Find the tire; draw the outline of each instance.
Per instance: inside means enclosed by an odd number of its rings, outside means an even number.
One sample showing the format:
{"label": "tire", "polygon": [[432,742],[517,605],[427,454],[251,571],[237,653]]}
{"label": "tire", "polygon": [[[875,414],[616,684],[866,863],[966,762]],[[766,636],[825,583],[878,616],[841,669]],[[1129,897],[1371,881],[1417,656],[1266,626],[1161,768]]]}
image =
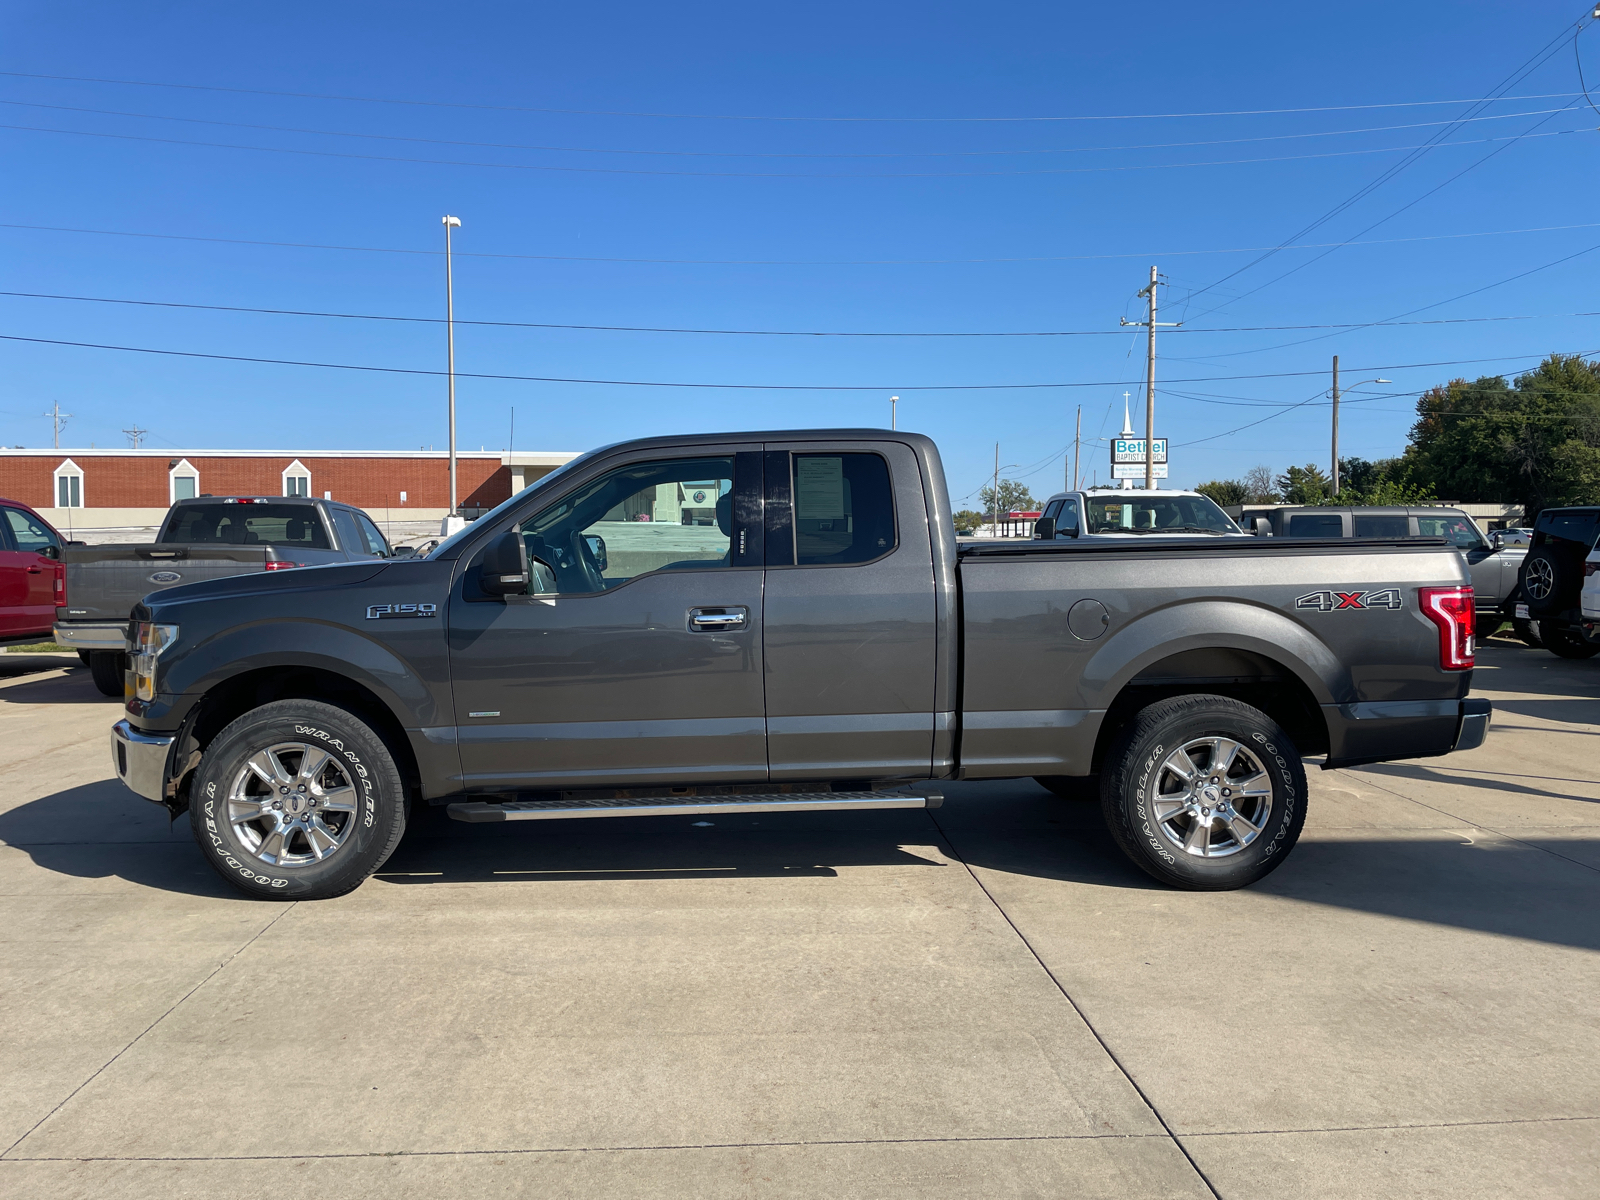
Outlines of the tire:
{"label": "tire", "polygon": [[1479,645],[1495,634],[1505,623],[1505,619],[1499,612],[1488,612],[1475,614],[1474,636],[1476,641]]}
{"label": "tire", "polygon": [[[227,726],[206,749],[191,788],[191,825],[203,855],[224,878],[253,899],[324,900],[351,892],[386,861],[404,834],[407,796],[393,753],[369,724],[342,708],[310,700],[283,700],[254,709]],[[261,770],[275,778],[270,785]]]}
{"label": "tire", "polygon": [[1554,654],[1565,659],[1581,660],[1591,658],[1600,653],[1600,643],[1590,643],[1579,634],[1567,629],[1551,629],[1544,632],[1543,646]]}
{"label": "tire", "polygon": [[1035,781],[1056,796],[1064,799],[1078,801],[1097,801],[1099,796],[1099,779],[1095,776],[1036,776]]}
{"label": "tire", "polygon": [[1544,644],[1539,622],[1534,620],[1515,619],[1513,623],[1513,633],[1528,646],[1532,648],[1543,648]]}
{"label": "tire", "polygon": [[1583,548],[1573,543],[1540,545],[1529,552],[1519,572],[1519,581],[1523,595],[1532,617],[1549,617],[1578,606],[1582,584]]}
{"label": "tire", "polygon": [[113,651],[94,651],[89,654],[89,666],[94,685],[104,696],[122,699],[125,694],[124,674],[128,668],[128,659],[125,653]]}
{"label": "tire", "polygon": [[83,666],[90,666],[90,655],[88,651],[80,650],[76,652]]}
{"label": "tire", "polygon": [[[1120,848],[1144,871],[1168,886],[1188,890],[1229,890],[1252,884],[1278,867],[1299,839],[1305,817],[1306,779],[1299,753],[1285,732],[1260,710],[1227,697],[1200,694],[1177,697],[1151,704],[1136,715],[1111,746],[1102,773],[1101,805],[1106,824]],[[1196,777],[1205,793],[1184,785],[1173,770],[1187,751],[1190,767],[1203,767]],[[1220,754],[1232,765],[1212,775]],[[1162,803],[1163,792],[1174,797]]]}

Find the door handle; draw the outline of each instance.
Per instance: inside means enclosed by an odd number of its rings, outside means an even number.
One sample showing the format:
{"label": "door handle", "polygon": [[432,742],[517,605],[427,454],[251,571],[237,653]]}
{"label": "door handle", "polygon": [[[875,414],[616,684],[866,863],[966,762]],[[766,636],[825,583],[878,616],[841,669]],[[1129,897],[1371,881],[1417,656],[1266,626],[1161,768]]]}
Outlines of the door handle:
{"label": "door handle", "polygon": [[42,573],[43,568],[36,566],[31,566],[26,568],[27,573],[34,574]]}
{"label": "door handle", "polygon": [[705,632],[718,632],[743,629],[748,625],[748,609],[741,606],[736,607],[710,607],[689,609],[688,623],[690,631]]}

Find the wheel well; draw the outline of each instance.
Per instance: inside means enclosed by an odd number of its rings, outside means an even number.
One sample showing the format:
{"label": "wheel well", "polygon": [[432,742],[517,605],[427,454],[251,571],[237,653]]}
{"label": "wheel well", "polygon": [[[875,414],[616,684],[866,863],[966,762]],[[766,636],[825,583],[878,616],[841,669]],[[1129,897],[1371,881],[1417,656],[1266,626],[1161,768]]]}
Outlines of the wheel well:
{"label": "wheel well", "polygon": [[1328,752],[1327,724],[1313,693],[1292,671],[1267,656],[1252,651],[1227,648],[1208,648],[1179,652],[1146,667],[1123,687],[1109,708],[1101,725],[1093,756],[1093,772],[1099,772],[1111,741],[1137,712],[1152,703],[1174,696],[1201,693],[1222,695],[1246,703],[1266,713],[1287,732],[1302,756]]}
{"label": "wheel well", "polygon": [[369,724],[383,740],[394,759],[410,796],[420,795],[420,775],[411,745],[403,727],[386,704],[372,690],[336,672],[310,667],[273,667],[244,672],[227,680],[207,693],[187,727],[183,745],[184,764],[177,791],[180,798],[185,796],[188,779],[201,754],[223,729],[247,712],[271,702],[292,699],[315,700],[345,708]]}

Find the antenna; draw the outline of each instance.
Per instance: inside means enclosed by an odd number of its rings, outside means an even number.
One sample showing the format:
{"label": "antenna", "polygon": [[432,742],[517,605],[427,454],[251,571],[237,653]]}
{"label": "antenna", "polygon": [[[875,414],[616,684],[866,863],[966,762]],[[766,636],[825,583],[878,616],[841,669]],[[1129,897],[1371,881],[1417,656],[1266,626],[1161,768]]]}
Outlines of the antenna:
{"label": "antenna", "polygon": [[139,449],[140,443],[147,434],[147,430],[135,426],[121,431],[131,440],[131,448],[135,450]]}

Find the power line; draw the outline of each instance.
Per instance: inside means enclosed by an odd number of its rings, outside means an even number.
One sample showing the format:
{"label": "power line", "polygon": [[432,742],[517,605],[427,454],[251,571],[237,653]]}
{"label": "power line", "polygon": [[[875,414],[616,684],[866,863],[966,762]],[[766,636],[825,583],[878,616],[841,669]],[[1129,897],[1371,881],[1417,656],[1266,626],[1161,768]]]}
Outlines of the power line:
{"label": "power line", "polygon": [[1546,94],[1515,97],[1493,96],[1487,98],[1270,109],[1136,114],[1028,116],[924,116],[920,117],[868,116],[791,116],[752,114],[708,114],[518,106],[300,92],[110,78],[0,71],[0,76],[7,77],[292,98],[407,106],[550,114],[699,120],[843,123],[1017,123],[1200,118],[1349,111],[1484,103],[1499,100],[1569,99],[1574,93]]}
{"label": "power line", "polygon": [[0,99],[0,104],[62,112],[163,121],[259,131],[463,147],[568,153],[671,157],[763,159],[879,159],[906,158],[1018,157],[1229,145],[1357,135],[1511,119],[1561,112],[1566,108],[1486,115],[1450,121],[1417,122],[1356,129],[1315,131],[1248,137],[1110,146],[993,150],[902,151],[859,152],[705,151],[637,149],[541,144],[488,142],[273,125]]}
{"label": "power line", "polygon": [[[952,331],[858,331],[700,328],[454,319],[454,324],[496,328],[704,335],[819,338],[1024,338],[1126,336],[1123,330]],[[209,304],[0,290],[0,296],[8,297],[218,312],[406,323],[445,324],[446,318]],[[1545,315],[1511,315],[1414,321],[1387,321],[1271,326],[1192,328],[1173,329],[1179,334],[1315,330],[1340,330],[1425,325],[1468,324],[1513,321],[1550,320],[1600,316],[1600,311]],[[1235,353],[1256,353],[1278,347],[1268,347]]]}
{"label": "power line", "polygon": [[[734,390],[851,392],[860,391],[982,391],[1118,386],[1121,381],[1056,381],[1052,382],[914,385],[908,384],[760,384],[683,381],[626,380],[457,372],[456,377],[506,381],[641,387]],[[440,370],[295,360],[107,344],[0,334],[3,341],[211,360],[434,377],[448,374]],[[1355,367],[1353,371],[1414,369],[1527,359],[1543,359],[1544,355],[1522,355]],[[1170,379],[1167,383],[1196,383],[1256,379],[1305,377],[1325,374],[1319,370]]]}
{"label": "power line", "polygon": [[[896,266],[1046,263],[1193,256],[1259,252],[1269,247],[1244,247],[1202,250],[1148,251],[1085,255],[910,259],[810,260],[771,259],[708,259],[526,254],[455,251],[455,257],[551,262],[593,262],[654,265],[699,265],[823,267],[830,266]],[[20,223],[0,223],[0,228],[77,234],[236,245],[438,257],[443,251],[425,249],[290,242],[133,231],[117,231]],[[1600,228],[1599,222],[1504,230],[1426,235],[1400,238],[1304,244],[1287,249],[1306,250],[1362,245],[1382,245]]]}
{"label": "power line", "polygon": [[0,129],[157,144],[387,163],[577,174],[633,175],[668,177],[770,179],[891,179],[970,178],[1106,173],[1246,165],[1392,153],[1434,148],[1439,145],[1461,146],[1590,132],[1583,128],[1536,134],[1526,132],[1506,138],[1485,138],[1443,142],[1432,139],[1423,146],[1398,146],[1308,154],[1194,162],[1082,167],[1053,167],[1023,170],[999,170],[894,172],[757,172],[673,170],[433,159],[408,156],[363,154],[344,151],[262,146],[0,123]]}

